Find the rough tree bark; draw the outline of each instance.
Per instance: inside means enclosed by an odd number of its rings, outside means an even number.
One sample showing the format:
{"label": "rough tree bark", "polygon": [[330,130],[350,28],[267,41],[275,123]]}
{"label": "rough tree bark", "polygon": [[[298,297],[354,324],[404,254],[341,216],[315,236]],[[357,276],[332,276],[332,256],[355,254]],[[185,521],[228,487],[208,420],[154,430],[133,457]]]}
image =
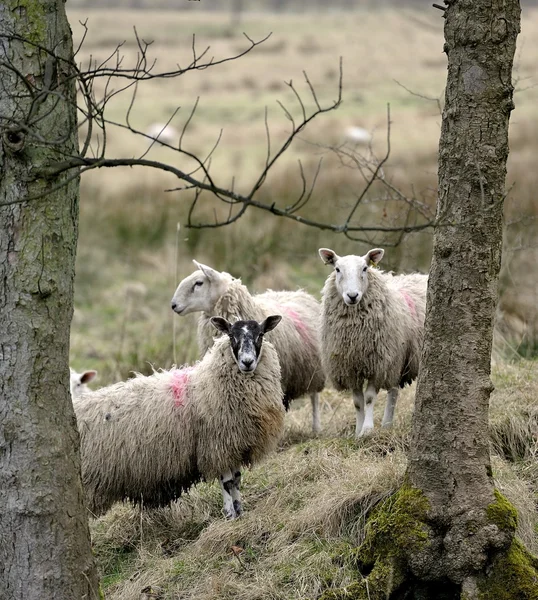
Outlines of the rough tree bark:
{"label": "rough tree bark", "polygon": [[[68,175],[42,180],[35,172],[46,163],[77,152],[75,82],[62,59],[73,59],[71,35],[62,0],[19,0],[0,2],[0,256],[0,599],[5,600],[76,600],[99,598],[97,576],[91,551],[87,517],[83,502],[76,425],[69,393],[68,357],[78,216],[78,177],[57,191],[53,191]],[[25,123],[25,128],[14,127],[14,123]],[[39,48],[51,49],[52,55]]]}
{"label": "rough tree bark", "polygon": [[345,590],[326,592],[323,599],[410,599],[521,600],[538,598],[538,563],[513,536],[518,518],[515,511],[494,488],[489,455],[488,408],[491,390],[490,369],[494,320],[502,243],[502,222],[510,113],[513,108],[512,66],[520,20],[519,0],[445,0],[445,51],[448,56],[448,74],[439,153],[439,184],[437,216],[452,225],[436,228],[428,291],[425,337],[417,389],[408,470],[404,486],[370,516],[365,541],[356,553],[362,579]]}
{"label": "rough tree bark", "polygon": [[489,451],[488,420],[489,397],[493,388],[490,378],[491,354],[498,279],[501,257],[509,117],[513,107],[512,67],[520,21],[519,0],[455,0],[446,10],[445,51],[448,56],[448,73],[439,154],[439,183],[437,215],[444,214],[452,226],[439,228],[435,233],[429,287],[422,365],[417,387],[415,415],[408,473],[410,484],[425,493],[430,505],[428,515],[437,551],[430,553],[429,563],[419,566],[424,576],[445,577],[469,592],[476,587],[476,574],[484,571],[497,551],[510,545],[513,532],[501,530],[489,521],[487,509],[494,501]]}

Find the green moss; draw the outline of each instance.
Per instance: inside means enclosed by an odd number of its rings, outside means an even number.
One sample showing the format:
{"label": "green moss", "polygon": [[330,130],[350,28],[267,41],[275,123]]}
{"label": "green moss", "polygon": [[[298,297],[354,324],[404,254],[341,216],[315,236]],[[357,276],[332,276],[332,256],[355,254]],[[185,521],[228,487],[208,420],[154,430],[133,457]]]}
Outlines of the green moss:
{"label": "green moss", "polygon": [[514,506],[496,489],[494,491],[495,501],[487,507],[486,513],[489,522],[493,523],[502,530],[506,530],[515,531],[518,523],[517,516],[517,512]]}
{"label": "green moss", "polygon": [[18,0],[10,2],[12,13],[18,17],[21,22],[24,20],[25,24],[24,31],[24,36],[31,44],[44,46],[46,41],[45,33],[46,29],[46,17],[43,4],[37,0]]}
{"label": "green moss", "polygon": [[498,556],[495,560],[488,576],[478,582],[480,600],[538,600],[538,558],[529,553],[518,539],[514,539],[508,551]]}
{"label": "green moss", "polygon": [[429,505],[428,500],[420,490],[405,485],[375,509],[370,516],[367,523],[365,540],[359,550],[358,557],[363,564],[373,564],[379,556],[394,554],[395,548],[406,550],[423,547],[429,537],[424,522]]}
{"label": "green moss", "polygon": [[393,495],[374,509],[368,519],[364,543],[355,552],[355,561],[361,574],[369,572],[367,576],[360,575],[361,579],[344,588],[325,591],[320,600],[385,600],[404,580],[406,573],[406,565],[405,556],[409,551],[422,549],[428,542],[429,537],[425,520],[429,505],[428,500],[420,490],[405,485]]}

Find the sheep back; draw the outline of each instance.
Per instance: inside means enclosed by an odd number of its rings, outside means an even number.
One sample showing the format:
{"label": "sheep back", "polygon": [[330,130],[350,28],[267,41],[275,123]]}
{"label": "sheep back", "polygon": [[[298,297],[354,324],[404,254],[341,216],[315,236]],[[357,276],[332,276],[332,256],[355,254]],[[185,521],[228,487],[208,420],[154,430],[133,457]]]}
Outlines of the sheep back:
{"label": "sheep back", "polygon": [[[314,297],[303,291],[270,291],[253,296],[239,280],[232,280],[226,293],[221,296],[212,313],[223,317],[230,321],[254,319],[260,321],[273,314],[281,314],[283,318],[279,326],[267,334],[266,339],[274,345],[280,361],[285,406],[288,407],[290,401],[307,393],[319,392],[325,387],[325,375],[321,362],[319,331],[320,321],[320,305]],[[203,312],[198,323],[198,339],[202,356],[213,344],[215,330],[210,321],[212,315]]]}
{"label": "sheep back", "polygon": [[336,288],[334,270],[328,277],[322,292],[322,323],[321,328],[322,358],[324,369],[337,390],[360,389],[365,379],[373,383],[377,389],[388,389],[411,382],[417,376],[425,311],[427,276],[418,274],[397,276],[371,268],[368,272],[369,286],[358,306],[346,306]]}
{"label": "sheep back", "polygon": [[192,402],[177,407],[173,391],[172,378],[175,371],[162,371],[147,377],[139,375],[131,379],[83,395],[73,403],[81,438],[82,476],[88,507],[93,514],[103,513],[116,501],[129,499],[147,506],[163,506],[176,498],[202,477],[195,460],[195,427],[196,415]]}

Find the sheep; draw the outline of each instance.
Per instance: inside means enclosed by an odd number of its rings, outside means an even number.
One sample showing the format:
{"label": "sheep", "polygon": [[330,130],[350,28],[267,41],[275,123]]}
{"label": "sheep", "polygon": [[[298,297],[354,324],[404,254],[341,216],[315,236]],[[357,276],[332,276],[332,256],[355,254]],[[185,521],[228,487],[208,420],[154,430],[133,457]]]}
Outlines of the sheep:
{"label": "sheep", "polygon": [[90,390],[89,389],[86,384],[92,381],[97,375],[97,371],[93,370],[89,370],[79,373],[70,367],[70,389],[71,397],[74,398]]}
{"label": "sheep", "polygon": [[[413,274],[396,276],[373,268],[382,260],[384,249],[372,249],[363,256],[351,255],[340,257],[332,249],[320,248],[319,254],[323,262],[335,268],[328,277],[322,291],[321,341],[323,365],[328,377],[338,390],[352,390],[356,414],[356,437],[360,438],[373,431],[373,408],[378,391],[382,388],[389,390],[382,424],[386,427],[391,426],[398,395],[398,388],[410,383],[417,377],[424,325],[427,281],[427,275]],[[363,394],[363,385],[366,380],[367,386]]]}
{"label": "sheep", "polygon": [[194,260],[197,270],[179,283],[171,302],[171,307],[177,314],[183,316],[193,312],[202,312],[198,322],[198,341],[201,357],[214,342],[214,332],[211,326],[211,316],[216,315],[231,319],[262,319],[268,315],[277,312],[283,315],[282,325],[268,337],[277,351],[281,363],[284,404],[288,410],[290,401],[308,393],[311,399],[312,411],[312,429],[316,433],[321,430],[319,407],[319,392],[325,387],[325,376],[321,363],[319,336],[320,304],[314,297],[303,291],[269,291],[253,296],[240,280],[225,272],[219,272]]}
{"label": "sheep", "polygon": [[284,413],[278,356],[270,342],[263,342],[264,334],[274,329],[282,319],[279,315],[271,315],[260,323],[256,321],[239,321],[232,325],[225,319],[217,317],[212,319],[213,326],[226,335],[219,338],[211,350],[197,364],[179,369],[155,372],[150,376],[137,375],[132,379],[83,394],[73,402],[81,439],[82,477],[88,509],[96,516],[107,511],[114,502],[128,499],[149,508],[167,505],[202,479],[208,481],[219,478],[223,496],[225,516],[232,520],[242,513],[240,486],[242,465],[252,465],[275,448],[283,429]]}

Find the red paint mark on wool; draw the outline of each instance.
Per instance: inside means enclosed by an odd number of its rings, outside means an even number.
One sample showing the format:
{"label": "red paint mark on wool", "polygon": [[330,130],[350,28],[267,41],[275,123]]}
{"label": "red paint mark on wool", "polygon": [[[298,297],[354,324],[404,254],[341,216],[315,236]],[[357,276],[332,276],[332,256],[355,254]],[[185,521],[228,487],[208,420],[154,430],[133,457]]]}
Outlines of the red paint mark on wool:
{"label": "red paint mark on wool", "polygon": [[174,398],[175,405],[179,407],[184,405],[186,389],[189,378],[194,368],[193,366],[189,366],[182,369],[177,369],[172,372],[171,381],[171,387]]}
{"label": "red paint mark on wool", "polygon": [[294,310],[287,307],[282,307],[283,311],[293,322],[295,327],[303,339],[308,342],[310,339],[309,333],[305,324],[298,313]]}
{"label": "red paint mark on wool", "polygon": [[404,298],[408,306],[409,310],[413,316],[416,316],[416,310],[415,303],[412,297],[405,291],[404,290],[400,290],[402,295]]}

